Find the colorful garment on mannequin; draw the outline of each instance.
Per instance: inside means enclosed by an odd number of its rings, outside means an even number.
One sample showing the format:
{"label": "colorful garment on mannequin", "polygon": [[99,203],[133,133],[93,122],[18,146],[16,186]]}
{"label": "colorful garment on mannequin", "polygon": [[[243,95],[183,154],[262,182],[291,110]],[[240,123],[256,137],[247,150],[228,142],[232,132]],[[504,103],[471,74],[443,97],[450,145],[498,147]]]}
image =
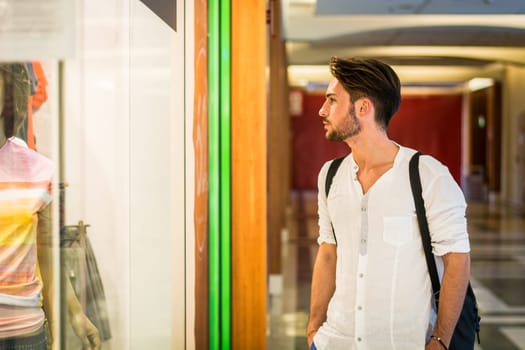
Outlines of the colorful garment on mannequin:
{"label": "colorful garment on mannequin", "polygon": [[51,200],[51,190],[53,167],[50,160],[28,148],[11,138],[0,149],[0,312],[0,337],[11,336],[37,329],[43,324],[44,316],[41,308],[42,302],[41,294],[42,283],[37,260],[37,240],[38,212],[44,208]]}

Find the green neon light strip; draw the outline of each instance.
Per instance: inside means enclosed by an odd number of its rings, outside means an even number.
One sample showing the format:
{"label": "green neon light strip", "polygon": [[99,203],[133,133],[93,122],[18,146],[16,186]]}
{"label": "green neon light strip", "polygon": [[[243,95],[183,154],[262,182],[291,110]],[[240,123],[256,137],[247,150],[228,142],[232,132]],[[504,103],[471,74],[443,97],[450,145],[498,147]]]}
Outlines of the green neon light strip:
{"label": "green neon light strip", "polygon": [[209,302],[210,350],[229,350],[231,346],[231,197],[231,105],[230,52],[231,48],[230,31],[230,0],[209,0],[208,6],[209,16],[208,20],[209,30],[208,48],[209,120],[209,245]]}
{"label": "green neon light strip", "polygon": [[220,140],[219,131],[219,94],[220,90],[219,81],[220,74],[219,59],[219,0],[209,0],[208,5],[208,92],[209,116],[208,126],[209,188],[209,342],[210,350],[219,350],[220,340],[220,292],[219,288],[220,284],[220,253],[219,249],[220,211],[220,186],[219,182],[220,174],[220,165],[219,144]]}
{"label": "green neon light strip", "polygon": [[231,181],[231,91],[230,66],[231,62],[230,17],[230,0],[221,0],[220,3],[220,189],[221,193],[220,222],[221,226],[220,243],[221,278],[220,291],[220,298],[221,312],[220,316],[221,326],[221,350],[231,350]]}

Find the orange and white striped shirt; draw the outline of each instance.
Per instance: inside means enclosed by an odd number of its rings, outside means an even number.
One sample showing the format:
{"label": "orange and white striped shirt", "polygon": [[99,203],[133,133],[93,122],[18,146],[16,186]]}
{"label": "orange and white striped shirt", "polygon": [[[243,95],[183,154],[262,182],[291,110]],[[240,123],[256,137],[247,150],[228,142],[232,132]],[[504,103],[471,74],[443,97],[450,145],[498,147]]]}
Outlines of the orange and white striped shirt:
{"label": "orange and white striped shirt", "polygon": [[0,149],[0,338],[15,336],[31,332],[38,329],[44,321],[44,314],[41,307],[42,303],[41,291],[43,285],[39,270],[37,256],[37,238],[38,212],[51,202],[51,188],[53,173],[53,167],[51,161],[42,155],[16,142],[12,137]]}

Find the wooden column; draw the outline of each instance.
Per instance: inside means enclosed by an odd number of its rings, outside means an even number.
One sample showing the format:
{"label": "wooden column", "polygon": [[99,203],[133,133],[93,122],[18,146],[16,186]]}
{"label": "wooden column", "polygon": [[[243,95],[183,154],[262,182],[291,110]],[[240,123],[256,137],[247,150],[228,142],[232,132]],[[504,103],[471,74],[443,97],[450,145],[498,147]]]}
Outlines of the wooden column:
{"label": "wooden column", "polygon": [[267,200],[266,196],[267,186],[266,117],[266,45],[265,0],[232,0],[231,33],[231,90],[232,186],[232,350],[266,350],[266,339],[267,247],[266,240]]}
{"label": "wooden column", "polygon": [[501,119],[502,107],[501,86],[501,82],[495,82],[495,84],[488,89],[487,100],[487,153],[486,158],[488,181],[488,191],[494,193],[500,193],[501,189]]}
{"label": "wooden column", "polygon": [[290,151],[291,147],[290,136],[290,118],[288,104],[288,95],[287,64],[285,46],[282,38],[281,5],[281,0],[270,0],[272,12],[269,33],[270,66],[269,83],[269,101],[268,128],[268,201],[270,210],[268,212],[269,274],[282,274],[281,257],[281,230],[286,227],[286,211],[290,201]]}
{"label": "wooden column", "polygon": [[208,23],[207,0],[195,0],[195,18],[194,23],[195,39],[195,46],[194,50],[195,60],[194,114],[193,127],[193,142],[195,158],[195,183],[194,194],[195,198],[194,211],[195,241],[195,349],[209,349],[209,311],[207,302],[201,302],[209,300],[208,265],[208,181],[208,98],[207,61],[208,57],[207,38]]}

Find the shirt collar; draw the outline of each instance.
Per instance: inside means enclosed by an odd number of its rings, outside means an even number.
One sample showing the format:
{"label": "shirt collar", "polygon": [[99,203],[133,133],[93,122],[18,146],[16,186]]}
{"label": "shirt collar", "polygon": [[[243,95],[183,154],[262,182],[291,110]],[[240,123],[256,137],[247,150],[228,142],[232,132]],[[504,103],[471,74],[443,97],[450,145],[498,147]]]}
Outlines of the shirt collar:
{"label": "shirt collar", "polygon": [[[396,168],[402,161],[406,156],[407,154],[408,148],[404,147],[393,141],[392,142],[398,147],[398,151],[395,157],[394,162],[392,168]],[[353,153],[350,154],[351,164],[351,170],[354,175],[359,171],[359,166],[356,162],[353,156]]]}

